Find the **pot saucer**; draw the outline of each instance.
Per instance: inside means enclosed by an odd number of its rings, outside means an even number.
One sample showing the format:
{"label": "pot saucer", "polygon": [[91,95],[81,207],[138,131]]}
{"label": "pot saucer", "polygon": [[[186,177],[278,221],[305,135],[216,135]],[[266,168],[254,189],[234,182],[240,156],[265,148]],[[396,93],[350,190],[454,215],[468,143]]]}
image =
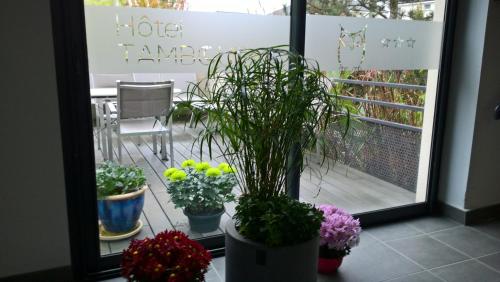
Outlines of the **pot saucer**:
{"label": "pot saucer", "polygon": [[104,229],[103,225],[99,222],[99,237],[101,241],[112,241],[124,239],[128,238],[135,235],[140,232],[143,226],[143,222],[139,219],[135,227],[131,230],[127,232],[121,233],[116,233],[110,232]]}

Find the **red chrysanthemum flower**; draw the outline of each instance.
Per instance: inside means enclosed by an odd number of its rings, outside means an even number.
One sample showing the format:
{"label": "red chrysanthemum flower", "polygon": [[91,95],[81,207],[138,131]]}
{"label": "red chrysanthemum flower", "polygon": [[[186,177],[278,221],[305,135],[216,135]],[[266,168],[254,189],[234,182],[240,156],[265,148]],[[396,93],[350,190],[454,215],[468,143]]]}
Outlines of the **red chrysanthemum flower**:
{"label": "red chrysanthemum flower", "polygon": [[128,247],[122,254],[122,276],[128,279],[128,281],[142,281],[140,282],[153,281],[184,282],[204,281],[204,275],[207,271],[208,266],[211,260],[211,255],[198,243],[190,239],[183,233],[179,231],[167,231],[157,234],[153,239],[147,238],[140,240],[133,240]]}

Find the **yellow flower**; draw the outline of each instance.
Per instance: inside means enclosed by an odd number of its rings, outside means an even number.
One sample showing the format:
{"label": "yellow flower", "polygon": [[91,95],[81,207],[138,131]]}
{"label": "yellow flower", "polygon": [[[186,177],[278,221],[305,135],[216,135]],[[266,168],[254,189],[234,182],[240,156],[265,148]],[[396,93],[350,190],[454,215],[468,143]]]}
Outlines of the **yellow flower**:
{"label": "yellow flower", "polygon": [[171,176],[174,172],[178,171],[178,169],[174,167],[167,169],[163,172],[163,175],[167,178]]}
{"label": "yellow flower", "polygon": [[216,177],[220,175],[221,173],[220,169],[216,168],[208,168],[206,172],[206,176],[211,177]]}
{"label": "yellow flower", "polygon": [[197,163],[195,166],[196,171],[200,172],[203,171],[204,171],[210,168],[211,167],[209,163],[207,162],[199,162],[201,163]]}
{"label": "yellow flower", "polygon": [[176,171],[170,175],[170,181],[181,181],[186,179],[187,175],[184,171],[180,170],[178,170]]}
{"label": "yellow flower", "polygon": [[229,167],[229,164],[225,162],[223,162],[219,164],[218,167],[220,170],[224,170],[224,168]]}
{"label": "yellow flower", "polygon": [[223,171],[226,173],[235,173],[236,171],[236,169],[235,168],[231,166],[226,166],[228,167],[223,168]]}
{"label": "yellow flower", "polygon": [[188,167],[192,167],[197,163],[194,160],[190,159],[186,160],[180,165],[184,168]]}

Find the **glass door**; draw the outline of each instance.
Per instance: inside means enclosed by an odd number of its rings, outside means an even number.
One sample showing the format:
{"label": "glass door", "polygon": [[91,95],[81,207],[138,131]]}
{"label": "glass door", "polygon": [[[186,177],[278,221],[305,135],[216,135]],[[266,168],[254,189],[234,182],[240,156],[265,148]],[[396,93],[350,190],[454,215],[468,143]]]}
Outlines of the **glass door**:
{"label": "glass door", "polygon": [[[65,168],[74,266],[85,275],[115,268],[119,265],[120,254],[132,239],[150,237],[164,230],[181,230],[211,249],[223,248],[223,226],[234,212],[235,202],[227,202],[220,224],[211,232],[193,231],[183,210],[175,205],[168,190],[169,179],[166,170],[181,167],[184,161],[206,162],[215,167],[222,161],[215,150],[213,158],[199,152],[199,144],[194,141],[201,127],[190,123],[191,112],[174,112],[172,124],[172,137],[155,138],[150,134],[117,137],[117,128],[121,120],[117,81],[136,83],[173,81],[173,99],[183,101],[187,85],[204,80],[209,61],[217,52],[286,44],[300,45],[301,38],[305,38],[305,56],[317,60],[332,82],[331,90],[351,111],[351,124],[346,136],[332,125],[325,139],[332,167],[322,167],[311,161],[312,170],[306,169],[300,179],[300,200],[321,204],[332,204],[361,216],[383,215],[384,219],[425,212],[430,202],[432,175],[431,162],[438,161],[439,139],[442,129],[438,125],[445,87],[450,55],[449,32],[452,10],[445,6],[455,1],[352,1],[308,0],[303,10],[301,0],[218,0],[136,1],[114,0],[84,0],[84,4],[70,1],[54,1],[52,9],[65,159]],[[148,186],[144,193],[144,203],[137,216],[141,223],[134,222],[127,232],[103,232],[105,215],[97,211],[105,194],[96,193],[95,182],[101,185],[107,176],[100,173],[103,164],[139,168]],[[160,125],[169,126],[169,121],[156,117]],[[409,208],[418,212],[397,213]],[[94,164],[98,171],[94,182]],[[314,161],[315,152],[309,154]]]}
{"label": "glass door", "polygon": [[338,127],[330,126],[326,139],[326,148],[335,164],[328,169],[315,167],[317,171],[312,173],[306,170],[302,177],[300,198],[305,201],[321,204],[332,204],[356,214],[364,213],[421,203],[427,201],[430,159],[436,112],[437,87],[443,34],[443,21],[446,1],[338,1],[308,0],[307,4],[305,56],[316,59],[332,82],[331,90],[350,109],[352,120],[346,136]]}
{"label": "glass door", "polygon": [[[127,247],[131,239],[150,237],[165,230],[180,230],[210,247],[223,246],[224,225],[234,214],[235,201],[227,202],[219,224],[206,232],[191,225],[182,207],[177,206],[168,190],[172,168],[182,169],[184,161],[191,160],[197,164],[205,162],[212,167],[218,167],[223,160],[220,155],[217,149],[211,159],[206,149],[200,156],[200,144],[195,141],[202,126],[190,123],[192,112],[182,111],[175,112],[172,119],[172,138],[167,137],[165,157],[160,151],[161,138],[156,138],[151,135],[124,135],[119,138],[117,129],[120,122],[125,125],[128,121],[120,117],[117,108],[123,107],[117,100],[116,80],[127,82],[142,82],[174,81],[174,104],[186,101],[188,85],[203,82],[207,72],[209,60],[218,52],[264,46],[287,45],[289,41],[290,17],[281,11],[290,9],[290,0],[260,1],[256,0],[234,1],[215,0],[211,1],[189,0],[171,1],[94,1],[85,1],[85,10],[90,89],[94,115],[94,144],[98,186],[119,169],[138,168],[143,174],[149,188],[144,193],[143,208],[136,226],[130,226],[119,232],[113,232],[112,218],[108,218],[114,204],[105,199],[105,195],[98,195],[100,250],[102,256],[117,254]],[[237,196],[240,192],[236,187],[232,192]],[[172,151],[168,148],[172,140]]]}

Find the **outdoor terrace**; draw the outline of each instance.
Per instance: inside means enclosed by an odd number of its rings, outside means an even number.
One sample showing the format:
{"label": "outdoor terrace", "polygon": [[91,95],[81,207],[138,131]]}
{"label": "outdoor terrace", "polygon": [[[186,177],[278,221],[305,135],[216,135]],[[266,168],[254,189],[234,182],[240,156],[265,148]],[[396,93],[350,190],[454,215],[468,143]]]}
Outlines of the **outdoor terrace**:
{"label": "outdoor terrace", "polygon": [[[329,169],[321,168],[322,174],[321,181],[316,172],[306,169],[302,174],[300,200],[318,204],[333,204],[352,213],[359,213],[413,203],[415,202],[415,194],[409,191],[352,168],[337,163]],[[123,164],[133,164],[143,168],[150,188],[146,193],[144,207],[141,219],[145,226],[134,238],[142,238],[153,235],[166,229],[175,229],[185,232],[192,238],[199,238],[223,234],[225,222],[234,214],[235,203],[226,203],[226,212],[222,218],[220,227],[217,231],[204,234],[190,232],[187,220],[181,209],[175,209],[166,190],[167,184],[162,172],[170,165],[170,161],[162,161],[160,156],[153,153],[152,139],[143,136],[141,143],[137,144],[137,138],[123,138]],[[174,158],[176,166],[180,166],[182,161],[189,158],[199,161],[199,148],[196,144],[192,150],[190,150],[197,130],[189,128],[182,123],[174,123],[173,137],[175,153]],[[127,247],[131,238],[123,240],[108,242],[101,241],[101,255],[120,252]],[[97,144],[94,145],[97,164],[103,162],[103,156],[101,151],[97,150]],[[216,153],[212,161],[206,153],[201,158],[214,164],[221,162]],[[116,146],[114,146],[115,156],[117,155]]]}

